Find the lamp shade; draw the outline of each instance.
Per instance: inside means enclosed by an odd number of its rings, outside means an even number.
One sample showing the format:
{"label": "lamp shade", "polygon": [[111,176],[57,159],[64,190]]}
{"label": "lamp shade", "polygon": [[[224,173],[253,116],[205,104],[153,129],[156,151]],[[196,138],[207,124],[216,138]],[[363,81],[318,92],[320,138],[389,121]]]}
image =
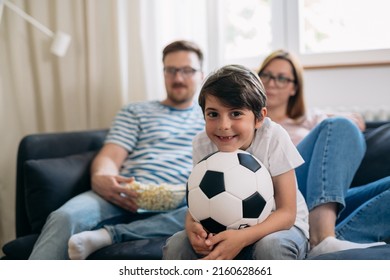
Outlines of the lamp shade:
{"label": "lamp shade", "polygon": [[51,45],[51,52],[56,55],[61,57],[65,55],[70,44],[71,40],[71,36],[61,31],[57,31],[54,35],[52,44]]}

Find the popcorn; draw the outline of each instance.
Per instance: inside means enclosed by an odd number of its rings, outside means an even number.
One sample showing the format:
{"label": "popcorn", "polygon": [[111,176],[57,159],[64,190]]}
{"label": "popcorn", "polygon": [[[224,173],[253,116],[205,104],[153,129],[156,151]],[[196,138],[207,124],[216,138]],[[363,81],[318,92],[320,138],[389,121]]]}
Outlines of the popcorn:
{"label": "popcorn", "polygon": [[182,201],[185,195],[185,186],[181,185],[169,185],[164,183],[159,185],[155,184],[143,184],[139,182],[135,181],[124,186],[131,189],[138,193],[137,201],[138,207],[145,210],[160,211],[166,211],[174,209],[178,207]]}

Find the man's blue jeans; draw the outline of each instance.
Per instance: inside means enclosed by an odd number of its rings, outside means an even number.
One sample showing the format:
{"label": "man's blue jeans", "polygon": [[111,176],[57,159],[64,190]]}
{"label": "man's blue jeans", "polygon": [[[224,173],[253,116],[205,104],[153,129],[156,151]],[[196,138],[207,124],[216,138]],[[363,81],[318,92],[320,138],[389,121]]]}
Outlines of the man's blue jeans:
{"label": "man's blue jeans", "polygon": [[[106,224],[116,224],[121,221],[123,222],[128,217],[133,214],[113,205],[103,199],[93,191],[88,191],[75,197],[70,200],[57,210],[50,214],[35,245],[32,253],[30,259],[52,260],[59,259],[68,259],[68,241],[71,235],[84,231],[96,229],[100,228]],[[169,237],[178,231],[183,230],[186,207],[182,207],[165,214],[158,214],[142,220],[138,220],[127,224],[119,224],[114,227],[106,227],[111,234],[114,242],[121,242],[127,240],[144,239],[163,236]]]}

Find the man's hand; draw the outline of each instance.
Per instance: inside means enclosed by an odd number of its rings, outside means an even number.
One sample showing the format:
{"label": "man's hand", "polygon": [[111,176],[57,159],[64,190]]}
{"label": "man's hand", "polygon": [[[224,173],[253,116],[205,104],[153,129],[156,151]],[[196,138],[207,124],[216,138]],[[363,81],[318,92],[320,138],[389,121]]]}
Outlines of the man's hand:
{"label": "man's hand", "polygon": [[103,175],[96,174],[92,176],[92,189],[98,194],[109,202],[129,211],[134,212],[138,209],[138,207],[135,200],[137,196],[137,193],[123,185],[134,181],[133,177],[129,178],[120,176]]}
{"label": "man's hand", "polygon": [[103,198],[109,202],[129,211],[135,212],[138,208],[135,201],[137,194],[133,191],[123,186],[124,184],[133,182],[135,178],[129,178],[118,175],[120,169],[128,154],[128,152],[122,147],[115,144],[109,143],[105,144],[93,161],[91,169],[92,178],[91,179],[92,189]]}

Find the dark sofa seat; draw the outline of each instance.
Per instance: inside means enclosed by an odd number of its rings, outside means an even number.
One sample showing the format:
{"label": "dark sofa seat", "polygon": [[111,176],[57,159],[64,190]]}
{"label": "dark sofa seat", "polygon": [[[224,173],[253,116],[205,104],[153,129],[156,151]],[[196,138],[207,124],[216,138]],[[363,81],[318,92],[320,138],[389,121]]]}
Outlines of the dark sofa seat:
{"label": "dark sofa seat", "polygon": [[390,244],[382,245],[363,249],[352,249],[330,253],[325,254],[309,259],[312,260],[390,260]]}

